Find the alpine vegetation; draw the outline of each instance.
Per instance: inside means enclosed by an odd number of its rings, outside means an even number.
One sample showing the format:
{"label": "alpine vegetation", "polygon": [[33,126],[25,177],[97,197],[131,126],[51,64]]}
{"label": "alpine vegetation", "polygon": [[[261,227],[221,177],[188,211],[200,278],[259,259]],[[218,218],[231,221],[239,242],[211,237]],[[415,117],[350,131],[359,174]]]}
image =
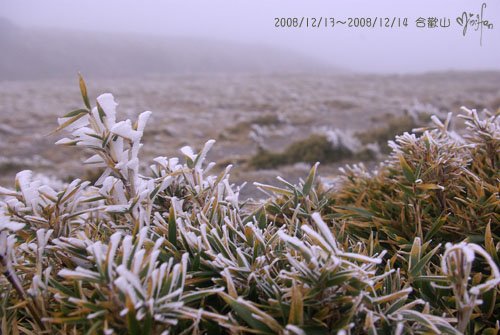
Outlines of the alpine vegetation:
{"label": "alpine vegetation", "polygon": [[331,129],[323,127],[316,128],[313,134],[306,138],[292,143],[282,152],[273,152],[269,151],[260,144],[258,152],[249,160],[249,165],[257,169],[266,168],[274,168],[282,165],[299,163],[300,162],[314,163],[318,161],[327,163],[332,162],[338,162],[347,159],[358,159],[363,160],[372,159],[378,156],[380,152],[379,147],[377,143],[368,143],[364,145],[351,133],[337,129]]}
{"label": "alpine vegetation", "polygon": [[377,172],[371,173],[355,167],[348,168],[332,190],[317,180],[317,163],[303,182],[295,186],[283,180],[283,188],[257,184],[270,198],[257,207],[239,200],[239,188],[230,182],[231,165],[217,175],[209,174],[214,165],[205,160],[214,141],[208,141],[200,152],[184,146],[181,158],[156,157],[145,175],[140,164],[141,139],[151,112],[142,112],[136,120],[117,121],[116,102],[111,94],[100,95],[92,108],[84,81],[79,78],[84,107],[61,117],[57,131],[67,130],[68,136],[56,144],[79,147],[91,153],[84,163],[104,171],[95,182],[75,180],[63,185],[53,185],[27,171],[18,172],[13,188],[0,187],[0,333],[5,334],[329,334],[497,334],[500,328],[499,269],[499,124],[497,114],[482,118],[474,111],[465,110],[466,134],[460,135],[447,131],[450,118],[444,123],[435,118],[438,127],[421,135],[405,134],[392,143],[393,153]]}

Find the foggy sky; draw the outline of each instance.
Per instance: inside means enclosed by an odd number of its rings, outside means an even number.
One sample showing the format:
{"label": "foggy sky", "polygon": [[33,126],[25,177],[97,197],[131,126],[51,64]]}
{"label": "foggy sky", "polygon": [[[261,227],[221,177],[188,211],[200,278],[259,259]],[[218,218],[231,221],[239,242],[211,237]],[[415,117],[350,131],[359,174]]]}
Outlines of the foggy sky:
{"label": "foggy sky", "polygon": [[[414,72],[448,70],[500,70],[500,0],[483,1],[488,4],[483,16],[495,25],[493,30],[483,30],[483,46],[479,46],[479,33],[470,28],[465,38],[454,20],[465,11],[479,13],[482,1],[470,0],[263,0],[113,0],[87,0],[83,1],[51,0],[0,0],[0,15],[22,26],[39,27],[51,27],[110,32],[128,32],[175,36],[190,36],[233,41],[254,43],[283,47],[340,67],[357,71],[380,72]],[[274,17],[303,17],[301,16],[346,18],[350,16],[363,17],[408,17],[409,27],[404,29],[358,28],[336,27],[332,29],[279,29],[274,27]],[[451,27],[446,29],[420,29],[415,27],[416,17],[447,17],[451,19]]]}

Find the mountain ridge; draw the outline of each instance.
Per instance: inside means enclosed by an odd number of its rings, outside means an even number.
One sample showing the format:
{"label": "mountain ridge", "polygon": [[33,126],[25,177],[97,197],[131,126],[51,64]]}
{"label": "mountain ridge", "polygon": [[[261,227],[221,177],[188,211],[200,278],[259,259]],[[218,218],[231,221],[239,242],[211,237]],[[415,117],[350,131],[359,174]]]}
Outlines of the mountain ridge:
{"label": "mountain ridge", "polygon": [[290,73],[330,71],[334,73],[342,71],[331,66],[292,51],[264,45],[258,45],[242,42],[232,42],[192,37],[167,36],[63,30],[51,28],[37,29],[17,26],[9,21],[0,17],[0,47],[3,51],[0,61],[0,78],[6,80],[51,78],[72,75],[79,71],[96,76],[116,77],[155,74],[249,73]]}

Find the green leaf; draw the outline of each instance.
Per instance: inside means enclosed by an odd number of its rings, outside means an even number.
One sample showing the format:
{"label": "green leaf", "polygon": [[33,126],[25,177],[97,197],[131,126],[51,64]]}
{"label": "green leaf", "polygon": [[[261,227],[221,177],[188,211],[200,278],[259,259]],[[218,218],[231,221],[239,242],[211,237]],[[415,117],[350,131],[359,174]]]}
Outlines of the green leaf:
{"label": "green leaf", "polygon": [[266,213],[264,207],[262,207],[256,214],[256,216],[255,216],[257,220],[258,226],[261,229],[265,229],[265,228],[267,225],[267,220]]}
{"label": "green leaf", "polygon": [[424,241],[428,241],[434,237],[435,235],[444,224],[446,221],[448,217],[448,215],[444,215],[446,216],[441,216],[439,217],[435,220],[430,228],[425,235],[424,240]]}
{"label": "green leaf", "polygon": [[416,237],[412,246],[410,253],[408,268],[410,270],[417,264],[421,257],[422,251],[421,241],[420,238]]}
{"label": "green leaf", "polygon": [[339,206],[335,208],[337,208],[351,213],[348,213],[353,216],[358,216],[368,220],[370,220],[372,219],[374,215],[369,211],[363,208],[354,207],[350,206]]}
{"label": "green leaf", "polygon": [[269,185],[259,183],[255,182],[254,185],[258,188],[277,194],[286,196],[290,197],[293,196],[294,193],[292,191],[277,187]]}
{"label": "green leaf", "polygon": [[96,101],[97,108],[99,117],[101,122],[105,123],[104,122],[104,118],[105,120],[106,115],[104,111],[100,105],[98,101]]}
{"label": "green leaf", "polygon": [[176,234],[177,233],[176,218],[175,211],[173,206],[172,204],[169,211],[168,228],[168,239],[171,244],[175,246],[176,246],[177,239]]}
{"label": "green leaf", "polygon": [[72,117],[68,120],[63,123],[52,132],[49,134],[53,134],[65,128],[73,123],[83,117],[86,113],[81,113]]}
{"label": "green leaf", "polygon": [[406,299],[411,292],[411,290],[400,290],[384,296],[382,296],[372,299],[373,302],[379,304],[383,304],[388,302],[392,302],[393,300],[402,299],[400,298]]}
{"label": "green leaf", "polygon": [[194,163],[192,159],[190,157],[186,156],[185,155],[186,161],[186,166],[187,164],[188,168],[193,169],[194,167]]}
{"label": "green leaf", "polygon": [[136,318],[135,315],[135,311],[129,311],[127,314],[128,334],[135,335],[141,335],[141,331],[139,323]]}
{"label": "green leaf", "polygon": [[252,329],[260,331],[261,334],[275,334],[267,325],[260,321],[254,318],[253,314],[255,313],[254,308],[257,309],[257,307],[251,308],[246,304],[252,304],[249,302],[244,302],[240,301],[233,298],[229,295],[221,292],[219,293],[224,300],[236,313],[240,317],[249,325]]}
{"label": "green leaf", "polygon": [[405,159],[403,155],[399,155],[399,159],[402,170],[404,175],[409,182],[413,184],[414,183],[416,179],[414,173],[414,172]]}
{"label": "green leaf", "polygon": [[222,291],[222,288],[218,289],[211,289],[196,291],[191,292],[183,295],[182,301],[187,304],[190,303],[201,300],[202,299],[213,294],[215,294]]}
{"label": "green leaf", "polygon": [[142,321],[143,326],[141,331],[141,335],[148,335],[152,334],[153,326],[153,318],[151,314],[149,312]]}
{"label": "green leaf", "polygon": [[404,321],[405,320],[409,320],[414,321],[422,325],[424,325],[433,331],[437,334],[440,334],[439,329],[435,326],[433,322],[423,314],[417,311],[411,310],[403,310],[398,312],[398,314],[402,316]]}
{"label": "green leaf", "polygon": [[485,315],[483,316],[486,318],[490,318],[493,314],[495,310],[495,306],[497,301],[497,290],[498,289],[494,288],[484,293],[482,297],[483,302],[480,306],[481,310]]}
{"label": "green leaf", "polygon": [[310,192],[315,181],[317,170],[317,168],[319,164],[319,162],[318,162],[314,164],[309,173],[308,177],[303,187],[302,193],[304,197],[308,195]]}
{"label": "green leaf", "polygon": [[425,266],[430,260],[437,252],[440,247],[440,245],[438,245],[432,250],[420,259],[415,265],[409,272],[410,277],[414,278],[419,277],[422,270]]}
{"label": "green leaf", "polygon": [[89,110],[85,109],[77,109],[64,115],[63,118],[68,118],[76,116],[83,113],[84,114],[88,114],[89,112]]}
{"label": "green leaf", "polygon": [[430,275],[426,275],[424,276],[420,276],[414,279],[414,281],[429,282],[438,283],[444,285],[449,283],[449,282],[446,276]]}
{"label": "green leaf", "polygon": [[87,88],[84,80],[81,74],[79,72],[79,83],[81,94],[85,105],[90,111],[91,107],[87,92]]}

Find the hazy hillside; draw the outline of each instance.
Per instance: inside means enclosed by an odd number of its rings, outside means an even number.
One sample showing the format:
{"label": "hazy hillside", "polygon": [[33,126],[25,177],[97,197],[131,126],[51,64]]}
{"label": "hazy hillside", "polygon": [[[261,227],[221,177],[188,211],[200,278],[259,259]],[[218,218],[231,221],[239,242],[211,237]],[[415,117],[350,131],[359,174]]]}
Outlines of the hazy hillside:
{"label": "hazy hillside", "polygon": [[335,70],[308,58],[288,51],[266,46],[221,41],[190,38],[135,35],[55,30],[57,29],[36,29],[19,27],[7,20],[0,18],[0,47],[2,54],[0,61],[0,79],[29,79],[68,76],[74,76],[76,71],[81,71],[87,75],[109,76],[128,76],[150,74],[212,73],[216,72],[233,73],[308,72],[312,71]]}

